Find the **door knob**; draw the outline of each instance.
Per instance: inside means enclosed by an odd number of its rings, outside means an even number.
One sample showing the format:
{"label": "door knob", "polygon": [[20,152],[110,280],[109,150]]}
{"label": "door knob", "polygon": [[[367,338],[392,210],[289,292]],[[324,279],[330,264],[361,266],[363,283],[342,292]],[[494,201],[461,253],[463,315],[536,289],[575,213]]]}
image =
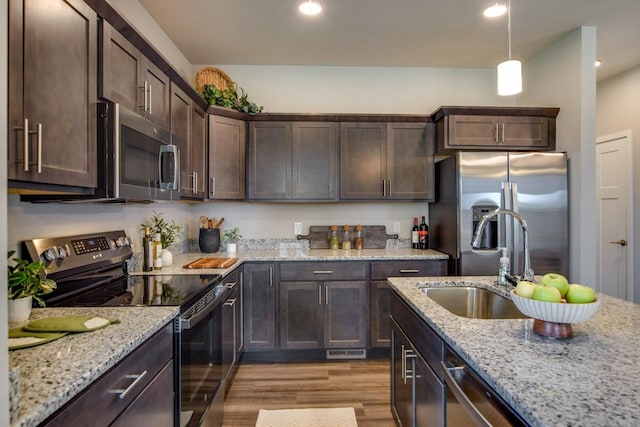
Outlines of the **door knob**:
{"label": "door knob", "polygon": [[622,240],[611,242],[609,243],[613,244],[617,244],[621,246],[625,246],[627,245],[627,241],[623,239],[620,239]]}

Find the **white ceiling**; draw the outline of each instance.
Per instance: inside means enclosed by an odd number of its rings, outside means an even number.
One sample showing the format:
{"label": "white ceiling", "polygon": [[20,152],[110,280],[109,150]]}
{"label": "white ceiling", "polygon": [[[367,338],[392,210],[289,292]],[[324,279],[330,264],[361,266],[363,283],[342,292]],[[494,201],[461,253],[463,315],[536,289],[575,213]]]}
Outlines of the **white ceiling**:
{"label": "white ceiling", "polygon": [[[507,16],[491,19],[482,17],[484,7],[496,1],[485,0],[320,0],[324,13],[315,17],[304,17],[296,11],[301,0],[139,0],[192,64],[379,66],[402,67],[493,67],[507,58]],[[583,25],[597,27],[598,58],[604,62],[598,72],[598,81],[640,64],[640,0],[512,0],[512,58],[526,61],[574,29]]]}

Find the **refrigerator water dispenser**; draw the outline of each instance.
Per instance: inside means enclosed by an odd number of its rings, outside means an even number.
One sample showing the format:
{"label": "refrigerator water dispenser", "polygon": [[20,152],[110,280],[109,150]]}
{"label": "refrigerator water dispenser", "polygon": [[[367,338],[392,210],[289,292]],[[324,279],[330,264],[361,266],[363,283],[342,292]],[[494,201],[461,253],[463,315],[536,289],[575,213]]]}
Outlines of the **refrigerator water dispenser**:
{"label": "refrigerator water dispenser", "polygon": [[[490,219],[480,240],[478,247],[480,249],[497,249],[498,245],[498,227],[497,216]],[[472,207],[472,222],[473,220],[472,228],[473,232],[472,235],[474,235],[478,225],[484,215],[499,208],[498,206],[488,205],[477,205]]]}

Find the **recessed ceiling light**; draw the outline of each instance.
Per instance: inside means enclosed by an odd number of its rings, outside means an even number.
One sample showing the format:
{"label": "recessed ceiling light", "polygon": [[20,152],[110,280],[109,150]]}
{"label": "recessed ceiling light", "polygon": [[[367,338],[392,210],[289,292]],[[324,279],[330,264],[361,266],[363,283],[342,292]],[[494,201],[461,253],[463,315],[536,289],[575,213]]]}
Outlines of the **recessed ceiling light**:
{"label": "recessed ceiling light", "polygon": [[599,60],[596,60],[595,63],[595,67],[597,68],[601,66],[602,64],[603,63]]}
{"label": "recessed ceiling light", "polygon": [[319,14],[322,10],[321,6],[317,1],[313,0],[308,0],[299,5],[299,10],[302,14],[309,15],[315,15]]}
{"label": "recessed ceiling light", "polygon": [[492,18],[501,16],[505,14],[507,10],[507,6],[503,3],[495,3],[495,4],[488,7],[482,12],[485,17]]}

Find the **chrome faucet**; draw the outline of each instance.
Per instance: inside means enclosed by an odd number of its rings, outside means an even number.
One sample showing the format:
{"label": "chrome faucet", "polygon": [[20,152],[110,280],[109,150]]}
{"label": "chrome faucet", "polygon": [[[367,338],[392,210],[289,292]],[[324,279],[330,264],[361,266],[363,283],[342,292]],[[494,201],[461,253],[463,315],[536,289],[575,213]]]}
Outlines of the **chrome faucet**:
{"label": "chrome faucet", "polygon": [[484,215],[479,223],[472,239],[471,245],[473,249],[478,249],[479,242],[488,221],[495,216],[501,214],[510,215],[518,220],[523,230],[524,250],[524,268],[520,280],[533,281],[534,279],[534,273],[531,268],[530,259],[529,244],[528,227],[525,219],[518,213],[512,210],[499,208]]}

